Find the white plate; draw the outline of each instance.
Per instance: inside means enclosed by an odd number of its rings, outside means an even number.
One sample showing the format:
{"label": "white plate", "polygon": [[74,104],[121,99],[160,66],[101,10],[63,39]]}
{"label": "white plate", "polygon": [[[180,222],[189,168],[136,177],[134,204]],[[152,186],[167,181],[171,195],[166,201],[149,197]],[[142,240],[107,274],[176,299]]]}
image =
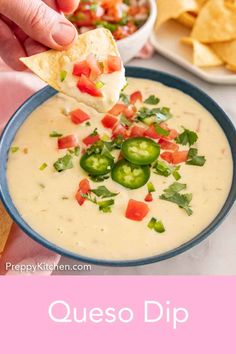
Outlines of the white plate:
{"label": "white plate", "polygon": [[164,56],[190,71],[204,80],[208,82],[220,84],[236,84],[236,74],[235,74],[228,70],[224,66],[220,66],[209,68],[201,68],[197,67],[192,64],[192,49],[190,46],[180,43],[180,39],[185,36],[189,36],[189,29],[185,28],[183,25],[179,24],[175,21],[168,21],[166,24],[162,25],[160,29],[156,32],[153,32],[151,38],[151,42],[157,51]]}

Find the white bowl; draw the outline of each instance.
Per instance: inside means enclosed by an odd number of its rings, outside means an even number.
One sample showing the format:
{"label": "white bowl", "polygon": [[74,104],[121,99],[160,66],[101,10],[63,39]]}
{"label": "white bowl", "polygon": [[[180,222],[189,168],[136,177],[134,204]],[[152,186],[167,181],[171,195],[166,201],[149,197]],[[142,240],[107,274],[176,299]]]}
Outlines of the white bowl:
{"label": "white bowl", "polygon": [[117,42],[118,48],[122,58],[123,62],[126,63],[136,56],[145,44],[149,38],[156,20],[157,15],[157,11],[156,0],[149,0],[150,12],[149,18],[147,20],[143,26],[137,31],[133,34]]}

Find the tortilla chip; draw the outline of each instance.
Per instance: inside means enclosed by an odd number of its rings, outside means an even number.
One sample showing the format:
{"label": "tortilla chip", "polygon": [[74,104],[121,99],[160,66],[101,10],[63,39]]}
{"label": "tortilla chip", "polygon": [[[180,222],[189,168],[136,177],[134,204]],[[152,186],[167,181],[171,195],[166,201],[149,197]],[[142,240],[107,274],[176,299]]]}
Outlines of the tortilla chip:
{"label": "tortilla chip", "polygon": [[204,44],[203,44],[196,40],[190,37],[185,37],[181,39],[181,42],[185,44],[190,45],[193,47],[193,63],[195,66],[202,67],[207,67],[218,66],[223,64],[223,62],[210,47]]}
{"label": "tortilla chip", "polygon": [[6,211],[2,203],[0,201],[0,255],[3,251],[8,238],[12,224],[13,223],[12,220]]}
{"label": "tortilla chip", "polygon": [[193,28],[194,25],[196,20],[196,17],[192,14],[188,12],[184,12],[186,13],[182,13],[177,19],[177,21],[183,25],[188,28]]}
{"label": "tortilla chip", "polygon": [[202,9],[196,21],[195,25],[191,34],[192,37],[204,43],[219,42],[230,40],[236,38],[236,12],[232,11],[226,4],[225,0],[209,0]]}
{"label": "tortilla chip", "polygon": [[160,0],[157,2],[158,10],[158,15],[156,27],[160,27],[162,24],[171,19],[175,19],[179,17],[182,14],[188,11],[197,12],[198,8],[198,6],[195,0]]}
{"label": "tortilla chip", "polygon": [[204,6],[208,0],[196,0],[199,7],[200,8]]}
{"label": "tortilla chip", "polygon": [[213,43],[211,46],[218,56],[223,60],[229,65],[234,66],[236,66],[236,38],[235,40],[219,43]]}
{"label": "tortilla chip", "polygon": [[226,65],[226,67],[227,69],[236,73],[236,66],[232,65],[228,65],[230,64]]}
{"label": "tortilla chip", "polygon": [[[121,72],[115,72],[111,74],[107,74],[101,75],[101,81],[106,84],[101,90],[103,97],[93,97],[85,93],[81,93],[77,87],[78,78],[72,74],[72,71],[74,63],[84,60],[92,53],[97,59],[99,61],[103,62],[107,59],[108,55],[120,56],[117,47],[116,43],[110,31],[103,28],[99,28],[80,35],[75,43],[66,51],[62,51],[50,50],[30,57],[20,58],[23,63],[43,80],[55,89],[67,95],[75,98],[80,102],[88,105],[100,112],[104,112],[110,109],[118,101],[120,92],[125,84],[125,80],[124,67]],[[66,73],[66,77],[63,81],[61,77],[62,73]]]}

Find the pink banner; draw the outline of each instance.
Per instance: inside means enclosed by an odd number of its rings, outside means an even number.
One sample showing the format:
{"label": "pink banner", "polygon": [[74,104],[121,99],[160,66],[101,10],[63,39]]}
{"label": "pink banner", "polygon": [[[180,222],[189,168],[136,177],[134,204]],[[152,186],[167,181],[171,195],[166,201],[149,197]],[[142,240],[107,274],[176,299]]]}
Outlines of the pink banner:
{"label": "pink banner", "polygon": [[146,353],[217,354],[228,353],[236,353],[235,332],[236,306],[236,277],[97,277],[1,277],[0,284],[0,351],[6,354],[21,353],[28,354],[57,353],[103,353],[116,354],[121,353],[142,354]]}

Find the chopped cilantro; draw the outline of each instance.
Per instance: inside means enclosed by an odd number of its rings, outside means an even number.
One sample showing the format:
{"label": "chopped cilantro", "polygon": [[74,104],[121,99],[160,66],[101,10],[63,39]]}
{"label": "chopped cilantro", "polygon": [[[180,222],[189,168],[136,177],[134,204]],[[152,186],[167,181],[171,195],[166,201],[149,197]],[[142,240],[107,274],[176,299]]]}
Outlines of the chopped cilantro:
{"label": "chopped cilantro", "polygon": [[193,213],[189,205],[192,199],[192,194],[180,194],[179,192],[185,189],[186,189],[186,184],[182,184],[178,182],[174,182],[171,186],[164,190],[164,192],[160,197],[160,199],[171,202],[177,204],[180,208],[184,209],[189,216]]}
{"label": "chopped cilantro", "polygon": [[91,124],[88,120],[85,124],[87,126],[91,126]]}
{"label": "chopped cilantro", "polygon": [[92,189],[91,192],[93,193],[97,196],[103,198],[101,199],[105,198],[108,198],[113,197],[119,194],[120,193],[115,193],[110,191],[104,186],[100,186],[96,189]]}
{"label": "chopped cilantro", "polygon": [[178,144],[185,145],[189,144],[188,145],[190,146],[194,144],[198,139],[198,135],[196,133],[185,128],[183,128],[184,130],[175,140]]}
{"label": "chopped cilantro", "polygon": [[104,175],[98,176],[100,175],[96,176],[98,175],[94,176],[96,175],[89,175],[89,178],[94,182],[102,182],[109,178],[109,175]]}
{"label": "chopped cilantro", "polygon": [[82,194],[82,197],[86,199],[92,203],[97,205],[99,208],[99,210],[105,213],[111,212],[111,206],[114,205],[115,202],[114,199],[105,200],[99,201],[97,201],[96,196],[94,199],[91,195],[91,193],[89,194]]}
{"label": "chopped cilantro", "polygon": [[205,156],[198,156],[198,149],[192,148],[189,151],[188,155],[188,159],[186,163],[187,165],[202,166],[205,164],[206,160]]}
{"label": "chopped cilantro", "polygon": [[109,199],[111,200],[101,201],[97,202],[98,207],[99,205],[99,210],[105,213],[107,213],[111,212],[111,206],[114,205],[115,201],[114,203],[114,199]]}
{"label": "chopped cilantro", "polygon": [[80,147],[78,146],[73,149],[68,149],[67,151],[72,155],[74,155],[78,157],[80,152]]}
{"label": "chopped cilantro", "polygon": [[64,157],[60,158],[54,163],[54,167],[57,172],[61,172],[65,170],[73,168],[73,161],[72,163],[73,156],[69,154],[66,154]]}
{"label": "chopped cilantro", "polygon": [[127,105],[129,105],[130,101],[129,103],[129,99],[128,95],[127,95],[122,92],[120,94],[120,100],[126,104]]}
{"label": "chopped cilantro", "polygon": [[89,135],[92,136],[97,136],[98,134],[97,128],[93,129],[95,130]]}
{"label": "chopped cilantro", "polygon": [[143,102],[150,105],[155,105],[159,103],[160,101],[160,99],[154,95],[151,95]]}
{"label": "chopped cilantro", "polygon": [[168,136],[170,133],[168,130],[164,129],[159,125],[156,123],[154,123],[155,130],[157,134],[167,137],[165,136]]}
{"label": "chopped cilantro", "polygon": [[137,119],[147,124],[150,124],[155,122],[158,123],[164,122],[172,117],[172,115],[169,108],[168,107],[156,108],[150,109],[146,107],[141,107],[137,113]]}
{"label": "chopped cilantro", "polygon": [[122,114],[120,118],[120,123],[124,126],[130,127],[132,124],[132,122],[126,118],[124,114]]}
{"label": "chopped cilantro", "polygon": [[98,27],[103,27],[111,31],[112,32],[114,32],[118,27],[118,25],[117,24],[113,24],[106,21],[97,20],[95,24]]}

